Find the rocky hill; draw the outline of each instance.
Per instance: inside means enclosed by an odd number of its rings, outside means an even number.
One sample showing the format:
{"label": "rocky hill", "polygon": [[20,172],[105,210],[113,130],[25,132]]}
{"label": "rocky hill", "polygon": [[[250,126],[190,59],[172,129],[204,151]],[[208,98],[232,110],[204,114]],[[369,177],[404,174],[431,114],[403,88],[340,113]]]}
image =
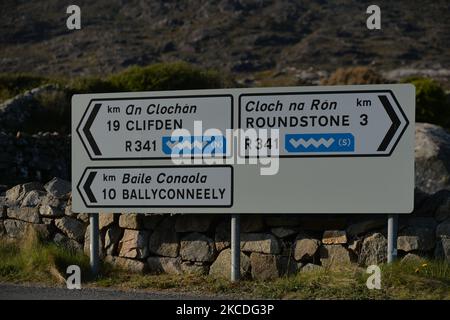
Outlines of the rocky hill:
{"label": "rocky hill", "polygon": [[82,30],[70,32],[66,27],[66,9],[73,1],[46,0],[42,1],[1,1],[0,9],[0,72],[31,72],[41,74],[64,75],[104,74],[119,70],[131,65],[144,65],[160,61],[183,60],[207,67],[213,67],[236,74],[240,77],[253,76],[263,72],[264,77],[274,77],[280,72],[302,73],[309,69],[330,71],[342,66],[355,65],[369,65],[381,71],[404,70],[421,70],[428,73],[432,70],[448,78],[450,66],[450,3],[446,0],[422,1],[377,1],[382,11],[382,30],[372,32],[366,28],[366,9],[371,2],[342,0],[332,1],[256,0],[208,0],[168,1],[120,0],[76,1],[82,12]]}

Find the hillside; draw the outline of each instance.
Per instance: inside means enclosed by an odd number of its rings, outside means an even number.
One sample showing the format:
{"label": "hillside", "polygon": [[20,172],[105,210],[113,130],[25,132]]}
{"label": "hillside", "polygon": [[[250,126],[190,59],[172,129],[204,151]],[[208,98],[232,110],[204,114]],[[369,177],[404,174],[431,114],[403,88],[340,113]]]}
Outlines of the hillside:
{"label": "hillside", "polygon": [[82,11],[82,31],[69,31],[66,27],[66,9],[73,1],[50,0],[42,1],[9,1],[0,3],[0,72],[27,72],[65,76],[78,75],[107,74],[134,65],[144,65],[161,61],[183,60],[206,67],[211,67],[231,73],[243,78],[254,75],[272,77],[281,71],[298,74],[302,70],[315,70],[332,71],[337,67],[353,65],[369,65],[381,71],[405,68],[445,71],[450,70],[450,2],[445,0],[413,2],[409,1],[378,1],[382,11],[382,30],[372,31],[366,29],[366,8],[372,2],[340,0],[336,1],[245,0],[210,0],[168,1],[120,0],[76,1]]}

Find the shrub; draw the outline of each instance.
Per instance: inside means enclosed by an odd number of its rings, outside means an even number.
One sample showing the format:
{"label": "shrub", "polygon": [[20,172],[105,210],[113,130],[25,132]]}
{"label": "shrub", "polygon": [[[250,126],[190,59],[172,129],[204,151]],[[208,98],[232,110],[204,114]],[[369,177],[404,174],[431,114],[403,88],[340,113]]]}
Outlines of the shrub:
{"label": "shrub", "polygon": [[84,77],[82,78],[77,78],[71,81],[68,86],[69,90],[72,94],[93,93],[104,93],[117,91],[115,87],[110,83],[112,82],[96,77]]}
{"label": "shrub", "polygon": [[203,70],[182,62],[174,63],[159,63],[144,67],[139,67],[135,66],[113,75],[108,78],[109,81],[114,88],[119,91],[136,91],[159,90],[180,90],[197,89],[218,88],[223,87],[225,83],[218,72],[207,70]]}
{"label": "shrub", "polygon": [[428,78],[411,77],[402,80],[403,83],[410,83],[414,85],[416,89],[416,122],[425,122],[437,124],[446,127],[450,127],[450,116],[449,107],[445,92],[438,82]]}
{"label": "shrub", "polygon": [[322,84],[327,85],[341,85],[364,84],[380,84],[388,82],[382,76],[373,70],[369,68],[359,66],[361,67],[341,68],[337,69],[330,77],[322,82]]}

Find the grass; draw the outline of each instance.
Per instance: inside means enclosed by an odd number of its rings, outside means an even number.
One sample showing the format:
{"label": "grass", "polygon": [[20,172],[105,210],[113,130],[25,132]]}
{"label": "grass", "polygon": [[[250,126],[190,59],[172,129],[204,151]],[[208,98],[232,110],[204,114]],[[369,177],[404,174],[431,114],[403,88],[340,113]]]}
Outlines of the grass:
{"label": "grass", "polygon": [[[243,280],[238,283],[231,283],[227,280],[203,275],[168,275],[134,274],[114,268],[108,264],[102,265],[102,273],[96,280],[85,276],[83,286],[116,288],[125,290],[132,289],[185,292],[190,294],[217,295],[240,298],[293,299],[443,299],[450,300],[450,264],[440,261],[397,263],[382,266],[381,290],[368,290],[365,284],[368,276],[363,268],[349,267],[339,270],[320,270],[301,273],[272,280]],[[19,242],[1,240],[0,245],[0,282],[39,282],[51,285],[60,282],[68,265],[75,264],[80,266],[84,275],[89,275],[89,262],[87,257],[80,253],[70,252],[53,244],[44,244],[34,234]]]}

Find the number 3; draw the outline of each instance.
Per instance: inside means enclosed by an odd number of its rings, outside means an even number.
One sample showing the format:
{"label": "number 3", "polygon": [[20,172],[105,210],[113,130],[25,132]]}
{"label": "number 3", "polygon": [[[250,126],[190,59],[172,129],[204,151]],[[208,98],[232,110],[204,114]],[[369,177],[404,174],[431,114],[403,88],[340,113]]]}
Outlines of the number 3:
{"label": "number 3", "polygon": [[367,114],[361,114],[360,119],[361,117],[361,120],[360,125],[365,126],[368,124],[368,118]]}

